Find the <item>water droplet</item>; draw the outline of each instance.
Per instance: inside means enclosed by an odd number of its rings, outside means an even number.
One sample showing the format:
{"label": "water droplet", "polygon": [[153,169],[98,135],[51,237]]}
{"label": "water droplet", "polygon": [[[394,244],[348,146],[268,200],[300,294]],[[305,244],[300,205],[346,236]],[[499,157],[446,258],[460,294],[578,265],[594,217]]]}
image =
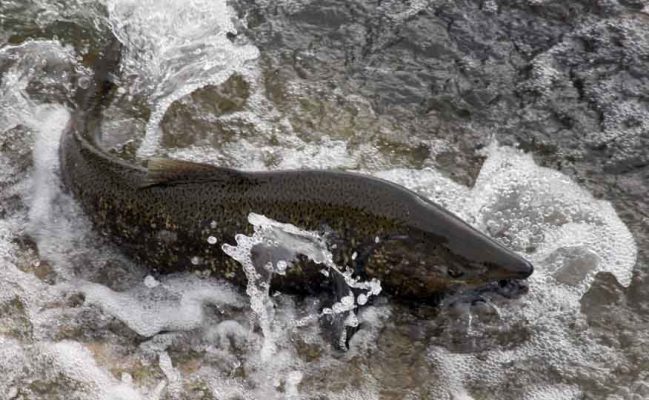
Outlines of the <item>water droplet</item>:
{"label": "water droplet", "polygon": [[148,288],[152,288],[157,287],[160,283],[160,282],[156,280],[153,276],[149,275],[145,277],[144,281],[144,285]]}
{"label": "water droplet", "polygon": [[284,275],[287,269],[288,265],[287,261],[281,260],[276,263],[277,271],[280,275]]}

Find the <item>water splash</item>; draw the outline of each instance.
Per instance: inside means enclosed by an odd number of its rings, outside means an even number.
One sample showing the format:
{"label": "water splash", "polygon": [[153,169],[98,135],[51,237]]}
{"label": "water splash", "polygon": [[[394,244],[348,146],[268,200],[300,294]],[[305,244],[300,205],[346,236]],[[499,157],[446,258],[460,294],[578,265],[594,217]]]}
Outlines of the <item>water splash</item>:
{"label": "water splash", "polygon": [[103,311],[114,316],[126,324],[132,330],[145,337],[151,337],[163,331],[187,331],[199,327],[205,320],[205,305],[225,306],[241,308],[244,304],[239,295],[230,287],[217,282],[206,281],[190,275],[185,277],[176,277],[172,279],[163,279],[161,283],[152,287],[148,287],[145,282],[125,292],[116,292],[103,285],[92,283],[83,283],[79,289],[84,294],[87,304],[99,305]]}
{"label": "water splash", "polygon": [[[338,274],[348,286],[363,292],[354,297],[350,289],[350,294],[341,298],[338,302],[322,310],[320,317],[326,315],[334,316],[339,314],[346,315],[343,326],[357,327],[358,322],[352,311],[365,304],[369,298],[377,295],[382,291],[379,280],[361,281],[352,277],[351,271],[343,270],[334,263],[332,254],[328,249],[326,241],[317,233],[302,230],[294,225],[277,222],[252,212],[247,219],[254,227],[253,236],[237,235],[235,239],[238,245],[232,246],[225,243],[222,247],[224,252],[241,264],[248,279],[246,292],[250,298],[251,308],[256,314],[264,336],[264,343],[261,350],[262,360],[267,361],[276,351],[276,336],[283,333],[285,326],[278,330],[273,328],[273,310],[275,306],[270,296],[270,284],[273,274],[283,274],[298,254],[306,256],[316,264],[322,264],[324,275]],[[253,260],[254,249],[260,247],[275,252],[277,256],[260,265]],[[295,326],[303,325],[318,318],[312,315],[304,319],[296,321]],[[340,340],[342,348],[346,340],[343,330]]]}
{"label": "water splash", "polygon": [[133,96],[145,95],[149,100],[152,110],[147,126],[144,140],[138,151],[139,157],[151,157],[157,149],[160,137],[159,125],[168,107],[175,101],[204,86],[222,84],[235,72],[244,69],[245,64],[257,58],[259,53],[256,47],[231,40],[237,33],[234,23],[234,13],[224,0],[192,0],[188,2],[183,0],[111,0],[106,3],[113,32],[125,48],[121,65],[124,81],[122,86]]}
{"label": "water splash", "polygon": [[[61,104],[74,92],[76,83],[88,73],[79,66],[72,50],[55,41],[29,41],[17,46],[8,46],[0,49],[2,80],[0,84],[0,101],[3,111],[0,121],[0,141],[4,150],[0,155],[3,172],[0,176],[0,209],[7,213],[0,221],[0,285],[2,289],[0,296],[0,361],[0,372],[4,378],[0,381],[0,398],[35,398],[49,396],[70,397],[73,385],[76,398],[122,399],[143,399],[142,393],[132,385],[118,381],[105,369],[99,366],[92,353],[81,343],[54,337],[51,330],[70,314],[56,311],[52,304],[66,301],[69,288],[54,285],[40,273],[52,267],[46,256],[56,258],[75,244],[69,229],[75,226],[67,216],[62,218],[58,212],[67,211],[66,207],[60,208],[62,195],[57,174],[59,136],[68,122],[69,113]],[[26,232],[39,243],[40,256],[24,242]],[[68,275],[62,265],[50,272],[61,277]],[[84,235],[81,228],[75,235]],[[36,85],[41,90],[33,92]]]}

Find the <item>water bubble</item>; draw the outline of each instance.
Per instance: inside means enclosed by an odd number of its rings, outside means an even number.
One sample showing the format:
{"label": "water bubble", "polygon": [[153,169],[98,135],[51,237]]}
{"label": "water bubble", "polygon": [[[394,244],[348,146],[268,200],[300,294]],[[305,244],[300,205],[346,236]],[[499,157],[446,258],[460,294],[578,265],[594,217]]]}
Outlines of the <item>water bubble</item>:
{"label": "water bubble", "polygon": [[83,76],[78,79],[78,86],[83,89],[87,89],[89,88],[91,84],[91,80],[89,77]]}

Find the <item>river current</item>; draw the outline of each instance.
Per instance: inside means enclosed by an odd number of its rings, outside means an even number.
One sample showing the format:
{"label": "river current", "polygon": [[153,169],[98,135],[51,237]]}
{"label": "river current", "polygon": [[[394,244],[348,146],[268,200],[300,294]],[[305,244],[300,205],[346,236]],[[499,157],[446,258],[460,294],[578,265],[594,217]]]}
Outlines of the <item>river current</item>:
{"label": "river current", "polygon": [[[368,59],[362,70],[300,43],[300,31],[291,31],[282,17],[297,15],[308,22],[309,34],[326,43],[328,26],[335,23],[342,41],[370,30],[361,20],[348,22],[329,4],[300,0],[226,2],[222,0],[3,0],[0,4],[0,376],[0,399],[643,399],[649,397],[649,345],[646,289],[631,297],[629,287],[648,271],[638,258],[638,241],[609,199],[594,195],[571,175],[540,163],[518,143],[500,143],[494,130],[473,126],[483,144],[470,150],[446,130],[441,110],[437,124],[411,113],[411,94],[395,79],[404,69],[399,60]],[[395,303],[368,285],[369,305],[358,305],[358,331],[350,338],[347,352],[334,347],[320,321],[324,299],[267,294],[253,279],[246,290],[193,273],[153,276],[95,233],[78,205],[61,187],[58,156],[59,139],[71,115],[75,91],[92,77],[92,58],[114,37],[122,43],[122,62],[114,77],[118,90],[104,113],[101,142],[109,151],[135,161],[154,155],[206,162],[246,169],[337,168],[356,170],[402,184],[456,213],[473,226],[530,259],[536,267],[527,292],[510,295],[503,289],[486,290],[478,300],[468,301],[459,294],[446,296],[438,306]],[[315,258],[327,258],[318,236],[251,214],[257,233],[228,248],[228,254],[246,266],[251,243],[265,235],[281,233],[286,246]],[[412,21],[437,2],[380,2],[377,13],[388,22]],[[391,98],[382,98],[372,90],[393,84]],[[449,153],[471,152],[467,159],[448,158]],[[348,2],[352,8],[369,2]]]}

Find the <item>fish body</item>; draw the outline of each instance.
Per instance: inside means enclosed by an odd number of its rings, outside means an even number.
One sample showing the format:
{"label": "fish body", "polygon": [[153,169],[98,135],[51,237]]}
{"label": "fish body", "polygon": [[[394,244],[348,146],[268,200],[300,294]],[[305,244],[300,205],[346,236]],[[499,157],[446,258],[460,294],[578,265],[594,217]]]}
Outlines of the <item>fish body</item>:
{"label": "fish body", "polygon": [[[62,178],[98,230],[112,239],[127,255],[161,273],[197,270],[209,271],[211,275],[245,286],[246,278],[239,264],[223,252],[221,244],[235,244],[235,234],[252,232],[247,215],[254,213],[307,230],[323,232],[331,243],[335,263],[353,266],[358,276],[380,279],[385,292],[400,297],[427,299],[460,284],[479,284],[493,281],[528,277],[533,269],[529,262],[476,230],[451,213],[427,199],[397,184],[359,173],[324,170],[300,170],[252,172],[176,160],[151,159],[146,167],[128,163],[101,150],[94,142],[100,119],[99,104],[107,82],[98,79],[89,91],[62,137],[60,153]],[[273,280],[273,287],[287,292],[313,292],[326,285],[321,266],[299,259],[285,274]]]}

